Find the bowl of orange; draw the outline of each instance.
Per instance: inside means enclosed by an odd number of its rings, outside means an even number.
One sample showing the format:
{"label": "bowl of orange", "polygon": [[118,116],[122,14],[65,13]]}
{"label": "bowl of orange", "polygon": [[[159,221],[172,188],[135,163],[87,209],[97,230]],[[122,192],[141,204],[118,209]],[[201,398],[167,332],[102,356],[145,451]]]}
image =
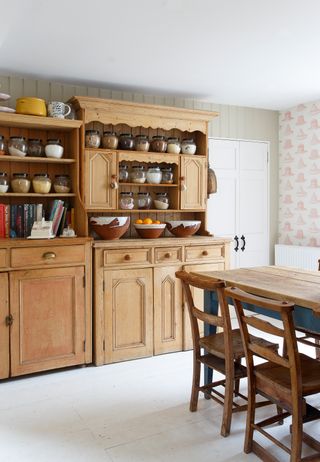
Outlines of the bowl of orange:
{"label": "bowl of orange", "polygon": [[150,239],[155,239],[160,237],[163,233],[166,226],[166,224],[161,222],[157,220],[153,220],[150,218],[145,218],[144,220],[140,219],[136,220],[134,224],[135,229],[136,229],[138,234],[141,238]]}

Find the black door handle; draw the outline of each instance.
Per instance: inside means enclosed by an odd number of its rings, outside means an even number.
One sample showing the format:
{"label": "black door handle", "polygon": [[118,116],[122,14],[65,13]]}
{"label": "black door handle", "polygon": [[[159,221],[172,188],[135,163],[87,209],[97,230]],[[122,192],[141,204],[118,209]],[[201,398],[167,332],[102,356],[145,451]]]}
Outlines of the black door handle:
{"label": "black door handle", "polygon": [[239,239],[237,235],[234,237],[234,239],[236,242],[236,248],[235,246],[234,251],[238,252],[237,251],[239,250]]}
{"label": "black door handle", "polygon": [[243,234],[240,239],[243,241],[243,244],[241,248],[241,251],[244,251],[245,249],[246,244],[245,237]]}

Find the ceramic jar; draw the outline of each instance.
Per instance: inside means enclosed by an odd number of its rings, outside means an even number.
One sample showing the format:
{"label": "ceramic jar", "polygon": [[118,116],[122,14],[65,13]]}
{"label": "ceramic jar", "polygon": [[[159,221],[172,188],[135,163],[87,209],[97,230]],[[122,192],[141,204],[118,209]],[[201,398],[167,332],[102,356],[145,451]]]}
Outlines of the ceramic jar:
{"label": "ceramic jar", "polygon": [[157,167],[150,167],[147,172],[146,177],[148,183],[153,184],[160,184],[162,179],[162,173],[159,167],[155,166]]}
{"label": "ceramic jar", "polygon": [[119,140],[118,137],[115,132],[107,131],[106,130],[103,134],[102,143],[102,147],[105,149],[117,149]]}
{"label": "ceramic jar", "polygon": [[41,139],[29,139],[28,142],[28,155],[34,157],[44,157],[45,153],[44,152],[44,147]]}
{"label": "ceramic jar", "polygon": [[166,152],[167,146],[167,142],[164,136],[156,135],[158,136],[153,136],[151,144],[151,150],[155,152]]}
{"label": "ceramic jar", "polygon": [[129,133],[121,133],[119,139],[119,148],[123,150],[133,150],[134,148],[134,140],[133,136]]}
{"label": "ceramic jar", "polygon": [[0,193],[6,193],[8,191],[9,187],[9,182],[8,177],[6,172],[0,172]]}
{"label": "ceramic jar", "polygon": [[137,135],[135,139],[135,150],[140,151],[149,151],[150,144],[147,136],[145,135]]}
{"label": "ceramic jar", "polygon": [[42,194],[46,194],[50,192],[51,188],[51,180],[48,174],[46,173],[40,173],[34,175],[32,182],[33,189],[35,193]]}
{"label": "ceramic jar", "polygon": [[11,187],[14,193],[28,193],[30,189],[31,183],[29,179],[29,177],[27,173],[14,173],[11,180]]}
{"label": "ceramic jar", "polygon": [[143,166],[133,166],[132,169],[130,177],[132,183],[138,183],[142,184],[145,183],[146,179],[146,173]]}
{"label": "ceramic jar", "polygon": [[170,137],[172,138],[168,138],[167,145],[167,153],[178,154],[180,153],[181,149],[181,145],[179,139],[174,137]]}
{"label": "ceramic jar", "polygon": [[9,154],[13,156],[22,157],[26,156],[28,148],[28,145],[25,138],[23,137],[12,136],[9,141],[8,144],[8,148]]}
{"label": "ceramic jar", "polygon": [[183,154],[195,154],[196,150],[196,145],[193,139],[184,139],[181,144],[181,149]]}
{"label": "ceramic jar", "polygon": [[151,208],[152,200],[149,192],[139,192],[137,196],[137,208],[140,209],[149,209]]}
{"label": "ceramic jar", "polygon": [[88,148],[99,148],[101,140],[101,138],[100,134],[98,130],[86,130],[85,135],[85,147]]}
{"label": "ceramic jar", "polygon": [[63,155],[64,149],[61,143],[61,139],[48,139],[45,147],[45,151],[46,157],[53,158],[61,158]]}
{"label": "ceramic jar", "polygon": [[120,199],[119,203],[120,209],[129,210],[133,209],[134,207],[134,202],[133,193],[131,192],[121,192],[120,195]]}

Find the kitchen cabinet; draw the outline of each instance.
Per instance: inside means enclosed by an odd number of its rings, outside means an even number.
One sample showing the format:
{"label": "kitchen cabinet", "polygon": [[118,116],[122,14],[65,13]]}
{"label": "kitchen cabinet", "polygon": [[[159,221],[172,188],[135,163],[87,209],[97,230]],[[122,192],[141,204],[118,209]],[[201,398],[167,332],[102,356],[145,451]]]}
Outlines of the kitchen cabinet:
{"label": "kitchen cabinet", "polygon": [[181,180],[184,184],[184,186],[181,190],[181,209],[205,210],[207,198],[207,158],[191,155],[187,155],[185,156],[181,156]]}
{"label": "kitchen cabinet", "polygon": [[9,328],[11,320],[9,316],[9,299],[8,274],[9,273],[5,272],[0,274],[0,379],[9,377],[10,364],[9,335]]}
{"label": "kitchen cabinet", "polygon": [[208,230],[218,235],[222,234],[232,239],[232,244],[230,256],[232,268],[269,265],[269,218],[268,153],[269,147],[268,142],[228,140],[209,138],[209,152],[210,164],[216,173],[218,187],[217,194],[212,195],[208,201]]}
{"label": "kitchen cabinet", "polygon": [[100,152],[97,150],[86,150],[85,155],[85,188],[85,204],[87,209],[100,209],[104,210],[111,209],[116,209],[117,193],[116,189],[111,187],[112,182],[116,175],[116,154],[108,152]]}

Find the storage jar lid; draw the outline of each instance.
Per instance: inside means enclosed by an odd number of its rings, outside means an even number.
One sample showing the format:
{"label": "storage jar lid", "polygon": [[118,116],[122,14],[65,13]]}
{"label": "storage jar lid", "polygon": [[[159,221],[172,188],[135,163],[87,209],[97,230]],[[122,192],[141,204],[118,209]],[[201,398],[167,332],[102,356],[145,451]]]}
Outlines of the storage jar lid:
{"label": "storage jar lid", "polygon": [[28,173],[15,173],[14,172],[13,177],[19,177],[26,178],[28,177]]}
{"label": "storage jar lid", "polygon": [[34,173],[34,178],[36,177],[40,177],[49,178],[49,175],[46,173],[36,173],[35,175]]}

